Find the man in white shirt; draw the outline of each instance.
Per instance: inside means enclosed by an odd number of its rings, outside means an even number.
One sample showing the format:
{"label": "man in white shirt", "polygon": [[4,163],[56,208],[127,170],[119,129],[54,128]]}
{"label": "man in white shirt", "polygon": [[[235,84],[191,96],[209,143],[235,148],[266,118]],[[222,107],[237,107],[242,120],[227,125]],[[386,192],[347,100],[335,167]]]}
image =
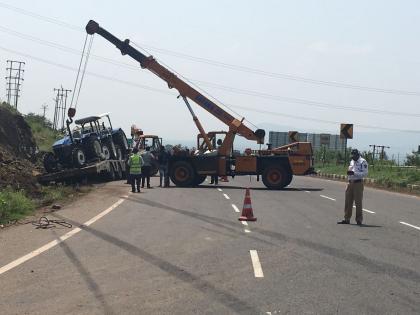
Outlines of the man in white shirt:
{"label": "man in white shirt", "polygon": [[366,160],[360,156],[360,152],[356,149],[351,150],[352,159],[347,172],[348,176],[348,183],[345,195],[345,199],[344,220],[337,222],[339,224],[349,224],[352,215],[353,203],[355,203],[356,207],[356,221],[357,225],[362,225],[363,218],[362,205],[363,193],[364,187],[363,182],[363,178],[367,176],[368,172],[368,164]]}

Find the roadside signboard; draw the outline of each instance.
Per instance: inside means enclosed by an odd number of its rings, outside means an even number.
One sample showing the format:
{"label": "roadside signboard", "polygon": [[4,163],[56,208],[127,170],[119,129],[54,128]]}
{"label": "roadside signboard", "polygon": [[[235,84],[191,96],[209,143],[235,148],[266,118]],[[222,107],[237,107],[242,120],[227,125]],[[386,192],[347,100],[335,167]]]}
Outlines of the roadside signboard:
{"label": "roadside signboard", "polygon": [[289,131],[288,133],[289,139],[289,143],[299,142],[299,136],[298,131]]}
{"label": "roadside signboard", "polygon": [[340,138],[351,139],[353,139],[353,124],[350,124],[342,123],[340,129]]}

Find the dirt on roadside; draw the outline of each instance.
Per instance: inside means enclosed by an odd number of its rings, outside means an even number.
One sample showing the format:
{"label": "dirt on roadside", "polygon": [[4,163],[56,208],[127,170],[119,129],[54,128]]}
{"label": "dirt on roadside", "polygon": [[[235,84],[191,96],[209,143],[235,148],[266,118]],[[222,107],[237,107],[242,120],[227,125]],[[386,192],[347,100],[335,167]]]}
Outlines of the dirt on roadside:
{"label": "dirt on roadside", "polygon": [[36,193],[40,190],[35,177],[41,170],[37,163],[37,147],[30,127],[25,121],[23,117],[18,113],[11,110],[5,106],[0,106],[0,190],[9,186],[15,189],[24,189],[30,194]]}

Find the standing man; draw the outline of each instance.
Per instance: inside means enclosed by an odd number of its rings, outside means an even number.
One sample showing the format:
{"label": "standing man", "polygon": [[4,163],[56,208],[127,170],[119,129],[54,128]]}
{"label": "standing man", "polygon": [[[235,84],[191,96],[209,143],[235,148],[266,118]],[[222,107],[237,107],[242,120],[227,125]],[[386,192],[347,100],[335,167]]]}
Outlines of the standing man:
{"label": "standing man", "polygon": [[143,161],[142,157],[138,154],[139,150],[135,147],[132,151],[133,153],[130,157],[128,161],[128,163],[130,167],[130,177],[132,189],[133,194],[135,191],[136,185],[137,187],[137,192],[140,193],[140,182],[142,170]]}
{"label": "standing man", "polygon": [[166,179],[168,176],[168,168],[169,156],[164,147],[162,146],[159,153],[158,158],[159,166],[160,182],[159,187],[167,187],[167,183]]}
{"label": "standing man", "polygon": [[368,172],[368,164],[366,160],[360,156],[360,152],[356,149],[351,150],[352,159],[347,172],[348,178],[348,183],[347,188],[345,194],[345,199],[344,220],[337,222],[339,224],[349,224],[352,214],[353,202],[356,206],[356,222],[358,226],[362,225],[363,218],[362,205],[363,193],[364,187],[363,182],[363,178],[367,176]]}
{"label": "standing man", "polygon": [[152,164],[152,160],[156,158],[154,156],[150,151],[150,146],[148,146],[147,148],[146,146],[146,151],[141,155],[144,163],[142,167],[142,188],[144,188],[145,180],[147,181],[147,188],[151,188],[150,183],[150,175]]}

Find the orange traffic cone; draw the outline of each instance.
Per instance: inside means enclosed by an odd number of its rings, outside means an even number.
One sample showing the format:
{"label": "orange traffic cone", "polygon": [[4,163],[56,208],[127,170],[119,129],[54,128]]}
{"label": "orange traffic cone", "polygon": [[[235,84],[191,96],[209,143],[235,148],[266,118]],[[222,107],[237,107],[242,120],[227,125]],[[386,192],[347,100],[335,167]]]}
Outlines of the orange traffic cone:
{"label": "orange traffic cone", "polygon": [[251,202],[250,191],[247,187],[243,206],[242,215],[237,219],[240,221],[255,221],[258,219],[257,218],[253,216],[253,211]]}

